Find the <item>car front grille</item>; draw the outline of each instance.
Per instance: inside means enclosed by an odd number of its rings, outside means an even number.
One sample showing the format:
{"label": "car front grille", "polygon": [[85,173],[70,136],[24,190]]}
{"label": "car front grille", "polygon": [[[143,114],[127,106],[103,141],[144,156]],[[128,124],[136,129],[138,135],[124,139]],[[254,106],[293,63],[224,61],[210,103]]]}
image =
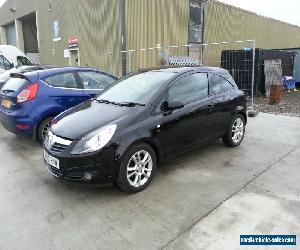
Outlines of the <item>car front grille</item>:
{"label": "car front grille", "polygon": [[69,146],[67,145],[66,145],[58,143],[54,143],[54,144],[51,149],[53,151],[58,152],[62,152]]}
{"label": "car front grille", "polygon": [[49,150],[55,152],[62,152],[67,149],[67,148],[72,142],[71,140],[67,140],[58,136],[55,135],[49,130],[45,138],[44,143],[45,147]]}

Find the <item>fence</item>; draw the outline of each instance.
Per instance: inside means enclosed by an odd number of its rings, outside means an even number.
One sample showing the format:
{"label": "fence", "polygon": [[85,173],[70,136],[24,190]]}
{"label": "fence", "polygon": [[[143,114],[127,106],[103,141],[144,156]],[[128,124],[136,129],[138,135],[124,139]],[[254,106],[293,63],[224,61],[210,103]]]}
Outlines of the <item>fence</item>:
{"label": "fence", "polygon": [[[128,73],[138,69],[158,66],[161,65],[202,65],[216,67],[221,67],[227,69],[231,74],[240,88],[252,97],[252,103],[254,94],[256,94],[257,86],[255,86],[255,61],[255,40],[247,40],[243,41],[220,42],[212,43],[165,46],[156,45],[156,47],[122,51],[114,53],[115,52],[109,52],[110,72],[117,74],[114,71]],[[117,61],[127,62],[117,66],[113,64]],[[123,60],[118,60],[119,58],[123,58]]]}

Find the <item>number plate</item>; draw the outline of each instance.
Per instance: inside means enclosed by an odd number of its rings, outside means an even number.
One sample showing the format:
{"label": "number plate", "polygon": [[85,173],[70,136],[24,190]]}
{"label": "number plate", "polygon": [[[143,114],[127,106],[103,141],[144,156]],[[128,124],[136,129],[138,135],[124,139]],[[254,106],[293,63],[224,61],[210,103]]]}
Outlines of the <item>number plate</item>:
{"label": "number plate", "polygon": [[59,164],[59,160],[56,158],[50,155],[45,151],[44,152],[44,158],[47,163],[52,166],[58,169],[60,169]]}
{"label": "number plate", "polygon": [[1,105],[6,108],[10,108],[12,103],[11,102],[10,100],[5,100],[5,99],[1,101]]}

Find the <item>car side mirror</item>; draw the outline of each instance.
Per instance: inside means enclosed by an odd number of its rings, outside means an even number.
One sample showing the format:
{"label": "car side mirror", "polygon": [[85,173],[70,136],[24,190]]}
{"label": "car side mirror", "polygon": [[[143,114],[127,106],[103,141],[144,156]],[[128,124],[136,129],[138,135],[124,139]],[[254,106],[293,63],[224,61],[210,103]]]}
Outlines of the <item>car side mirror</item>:
{"label": "car side mirror", "polygon": [[166,110],[171,111],[183,108],[184,107],[184,103],[181,101],[177,99],[172,99],[174,100],[167,101],[165,106]]}

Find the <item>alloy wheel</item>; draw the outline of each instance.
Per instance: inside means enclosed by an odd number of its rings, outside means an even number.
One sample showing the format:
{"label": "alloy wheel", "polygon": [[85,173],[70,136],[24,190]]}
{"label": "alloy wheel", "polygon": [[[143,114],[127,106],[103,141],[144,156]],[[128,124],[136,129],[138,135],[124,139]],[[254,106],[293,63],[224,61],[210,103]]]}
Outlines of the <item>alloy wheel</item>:
{"label": "alloy wheel", "polygon": [[242,140],[244,133],[244,123],[242,119],[238,117],[239,118],[236,118],[233,124],[232,129],[232,141],[237,144]]}
{"label": "alloy wheel", "polygon": [[51,122],[47,122],[49,123],[45,124],[44,128],[43,126],[42,135],[42,139],[45,139],[48,129],[50,128]]}
{"label": "alloy wheel", "polygon": [[128,163],[127,168],[127,179],[130,185],[136,188],[140,187],[146,184],[146,183],[151,176],[153,164],[153,161],[150,153],[145,150],[140,150],[133,154]]}

